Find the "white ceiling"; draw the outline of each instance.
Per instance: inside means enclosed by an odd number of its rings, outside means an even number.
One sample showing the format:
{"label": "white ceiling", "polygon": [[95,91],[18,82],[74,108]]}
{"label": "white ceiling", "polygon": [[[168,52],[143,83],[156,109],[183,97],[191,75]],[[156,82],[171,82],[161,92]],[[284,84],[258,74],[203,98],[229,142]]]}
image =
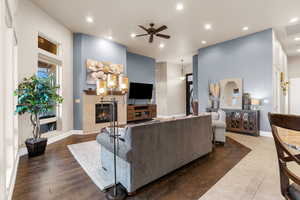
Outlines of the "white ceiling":
{"label": "white ceiling", "polygon": [[[242,36],[269,28],[275,28],[289,55],[297,55],[296,49],[300,47],[300,43],[293,40],[295,36],[286,36],[284,27],[289,25],[289,20],[294,17],[300,17],[300,0],[180,0],[176,1],[172,0],[65,0],[31,0],[49,14],[74,32],[80,32],[94,35],[102,37],[112,36],[114,41],[126,45],[129,51],[156,58],[159,61],[163,61],[180,62],[181,57],[185,58],[185,62],[191,62],[191,56],[194,55],[199,48]],[[167,25],[169,29],[161,33],[171,34],[171,39],[167,40],[155,38],[154,43],[148,44],[148,38],[131,38],[130,33],[145,33],[136,25],[141,25],[148,26],[149,22],[154,22],[158,26],[163,25]],[[95,22],[91,24],[86,23],[85,16],[92,16]],[[184,6],[183,11],[176,11],[176,5],[180,1]],[[213,28],[208,31],[202,27],[207,23],[211,23]],[[161,49],[158,47],[160,42],[164,42],[165,48]],[[249,31],[242,31],[243,26],[249,26]],[[201,43],[202,39],[208,42],[204,45]]]}

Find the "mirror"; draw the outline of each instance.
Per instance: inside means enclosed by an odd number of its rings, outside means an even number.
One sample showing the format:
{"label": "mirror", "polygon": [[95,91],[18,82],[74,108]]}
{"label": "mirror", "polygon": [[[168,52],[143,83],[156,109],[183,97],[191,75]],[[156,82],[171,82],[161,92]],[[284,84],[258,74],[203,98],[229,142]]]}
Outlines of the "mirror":
{"label": "mirror", "polygon": [[243,94],[242,87],[242,79],[236,79],[225,79],[220,81],[221,91],[220,107],[224,109],[242,109],[242,92]]}

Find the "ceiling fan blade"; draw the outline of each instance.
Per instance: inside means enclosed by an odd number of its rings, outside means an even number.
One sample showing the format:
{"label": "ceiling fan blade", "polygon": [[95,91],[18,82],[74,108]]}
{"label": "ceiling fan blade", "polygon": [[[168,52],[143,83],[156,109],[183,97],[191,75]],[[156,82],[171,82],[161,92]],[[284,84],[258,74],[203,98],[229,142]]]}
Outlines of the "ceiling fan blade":
{"label": "ceiling fan blade", "polygon": [[135,35],[135,37],[139,37],[149,35],[148,32],[147,34],[143,34]]}
{"label": "ceiling fan blade", "polygon": [[154,34],[150,35],[149,42],[150,43],[154,42],[153,41],[153,35]]}
{"label": "ceiling fan blade", "polygon": [[156,36],[161,37],[167,39],[171,38],[170,37],[169,35],[161,34],[156,34]]}
{"label": "ceiling fan blade", "polygon": [[162,26],[157,29],[156,30],[155,32],[157,33],[167,29],[167,26],[164,25]]}
{"label": "ceiling fan blade", "polygon": [[148,33],[148,29],[141,25],[137,25],[144,30]]}

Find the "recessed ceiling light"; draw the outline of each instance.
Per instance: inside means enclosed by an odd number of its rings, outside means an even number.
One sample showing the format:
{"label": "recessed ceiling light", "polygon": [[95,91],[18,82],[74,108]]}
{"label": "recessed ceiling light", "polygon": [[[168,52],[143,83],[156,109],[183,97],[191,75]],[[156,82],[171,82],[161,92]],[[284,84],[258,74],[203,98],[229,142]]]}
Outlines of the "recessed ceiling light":
{"label": "recessed ceiling light", "polygon": [[300,37],[297,37],[293,40],[297,41],[300,41]]}
{"label": "recessed ceiling light", "polygon": [[131,35],[132,38],[135,38],[136,36],[135,32],[134,34],[133,32]]}
{"label": "recessed ceiling light", "polygon": [[241,29],[244,31],[250,30],[249,29],[249,27],[246,26]]}
{"label": "recessed ceiling light", "polygon": [[112,40],[113,39],[112,36],[108,36],[107,39]]}
{"label": "recessed ceiling light", "polygon": [[211,30],[212,29],[212,25],[210,24],[205,24],[204,27],[206,30]]}
{"label": "recessed ceiling light", "polygon": [[178,3],[176,6],[176,10],[183,10],[183,4],[182,3]]}
{"label": "recessed ceiling light", "polygon": [[297,49],[297,52],[300,52],[300,49]]}
{"label": "recessed ceiling light", "polygon": [[206,44],[208,42],[204,41],[201,41],[202,44]]}
{"label": "recessed ceiling light", "polygon": [[300,20],[299,19],[298,17],[293,17],[295,18],[290,19],[289,23],[294,23]]}
{"label": "recessed ceiling light", "polygon": [[165,46],[164,43],[160,43],[159,47],[162,48],[166,47]]}
{"label": "recessed ceiling light", "polygon": [[95,22],[94,21],[92,17],[88,16],[87,18],[86,16],[86,22],[91,23]]}

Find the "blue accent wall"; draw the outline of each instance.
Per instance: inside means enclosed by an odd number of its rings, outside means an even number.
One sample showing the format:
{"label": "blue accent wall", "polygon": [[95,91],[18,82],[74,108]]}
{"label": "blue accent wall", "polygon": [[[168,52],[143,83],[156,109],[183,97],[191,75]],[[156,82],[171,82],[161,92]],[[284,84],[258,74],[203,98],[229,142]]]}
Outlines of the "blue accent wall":
{"label": "blue accent wall", "polygon": [[[153,84],[155,89],[155,59],[137,54],[132,53],[128,52],[127,55],[127,72],[129,79],[130,82],[134,82],[145,83]],[[134,104],[132,103],[139,104],[146,104],[150,102],[147,100],[136,100],[128,99],[128,104]],[[155,91],[154,89],[153,91],[153,98],[155,102]]]}
{"label": "blue accent wall", "polygon": [[198,83],[199,105],[199,110],[204,111],[208,104],[208,84],[209,80],[214,81],[219,81],[228,78],[242,78],[244,86],[244,93],[250,93],[251,97],[265,100],[269,103],[262,102],[260,120],[260,129],[264,131],[270,131],[269,122],[268,123],[267,113],[272,111],[272,34],[272,30],[269,29],[264,31],[221,43],[198,50]]}
{"label": "blue accent wall", "polygon": [[[105,61],[117,64],[124,64],[125,71],[129,78],[129,81],[134,82],[150,83],[155,84],[155,60],[152,58],[140,55],[127,52],[127,47],[123,45],[116,43],[112,41],[89,35],[80,33],[75,33],[73,43],[73,65],[74,69],[73,72],[73,76],[74,116],[74,126],[75,130],[82,130],[83,120],[83,91],[90,88],[95,89],[95,85],[90,85],[86,83],[86,60],[91,59],[99,61]],[[135,103],[148,103],[148,101],[142,100]],[[81,101],[78,103],[74,102],[78,99]]]}
{"label": "blue accent wall", "polygon": [[97,37],[80,33],[74,33],[74,56],[73,61],[74,71],[73,78],[74,86],[73,90],[74,94],[74,99],[80,99],[80,103],[74,103],[74,127],[77,131],[82,129],[83,105],[83,90],[90,88],[95,89],[95,85],[90,85],[86,84],[86,66],[85,64],[87,59],[91,59],[101,61],[106,61],[111,62],[117,64],[123,64],[126,71],[127,57],[127,47],[123,45],[107,40]]}

